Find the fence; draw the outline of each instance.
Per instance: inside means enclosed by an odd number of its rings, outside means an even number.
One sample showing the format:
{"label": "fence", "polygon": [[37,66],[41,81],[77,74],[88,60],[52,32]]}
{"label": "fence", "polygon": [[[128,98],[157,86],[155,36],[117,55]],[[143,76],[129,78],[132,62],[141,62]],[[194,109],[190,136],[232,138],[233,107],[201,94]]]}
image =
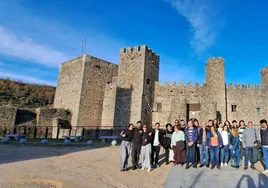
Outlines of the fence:
{"label": "fence", "polygon": [[0,127],[0,135],[5,136],[3,135],[10,134],[22,134],[26,135],[26,138],[47,138],[62,139],[64,135],[65,136],[76,135],[82,136],[83,139],[96,139],[100,137],[101,136],[111,136],[115,135],[119,136],[120,132],[123,128],[121,127],[93,127],[79,126],[71,128],[66,129],[58,127],[35,126],[16,126],[14,127]]}

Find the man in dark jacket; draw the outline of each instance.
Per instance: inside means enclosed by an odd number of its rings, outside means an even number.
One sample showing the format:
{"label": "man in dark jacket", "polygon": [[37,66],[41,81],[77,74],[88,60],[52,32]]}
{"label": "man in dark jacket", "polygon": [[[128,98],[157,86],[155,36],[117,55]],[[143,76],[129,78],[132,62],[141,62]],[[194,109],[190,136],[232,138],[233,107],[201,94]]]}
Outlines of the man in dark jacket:
{"label": "man in dark jacket", "polygon": [[260,121],[261,127],[260,133],[261,137],[261,141],[263,154],[264,159],[266,168],[264,172],[262,173],[268,174],[268,134],[267,121],[264,119]]}
{"label": "man in dark jacket", "polygon": [[160,124],[156,122],[155,127],[152,131],[152,145],[151,162],[152,164],[150,165],[156,165],[156,167],[159,167],[158,163],[159,155],[160,150],[161,146],[160,144],[163,136],[162,131],[158,128],[160,128]]}
{"label": "man in dark jacket", "polygon": [[190,167],[189,163],[193,163],[191,164],[193,168],[197,168],[196,163],[196,146],[198,139],[198,133],[197,128],[193,127],[193,121],[191,118],[188,122],[188,126],[185,131],[186,149],[187,162],[186,169],[189,169]]}
{"label": "man in dark jacket", "polygon": [[128,162],[129,157],[131,149],[131,143],[133,135],[133,133],[132,131],[134,126],[132,125],[134,124],[129,124],[128,129],[123,131],[120,133],[122,140],[120,148],[120,171],[125,171],[127,170]]}
{"label": "man in dark jacket", "polygon": [[139,170],[139,164],[138,166],[140,153],[141,152],[142,138],[143,131],[142,128],[142,122],[140,121],[137,122],[137,128],[136,126],[133,130],[132,147],[132,153],[131,151],[132,161],[133,166],[132,169],[134,170],[138,168]]}
{"label": "man in dark jacket", "polygon": [[207,127],[206,122],[202,122],[201,125],[201,129],[199,131],[199,137],[197,146],[199,147],[200,155],[200,161],[201,165],[198,167],[202,168],[205,164],[208,169],[209,165],[209,155],[208,151],[210,151],[206,149],[206,145],[207,133],[209,132],[207,128],[205,127]]}

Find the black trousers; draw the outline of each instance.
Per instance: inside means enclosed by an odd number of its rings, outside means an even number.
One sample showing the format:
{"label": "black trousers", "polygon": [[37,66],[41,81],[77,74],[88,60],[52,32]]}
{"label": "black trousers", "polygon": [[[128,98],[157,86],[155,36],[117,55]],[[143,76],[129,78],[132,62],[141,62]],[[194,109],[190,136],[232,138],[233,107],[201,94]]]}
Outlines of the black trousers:
{"label": "black trousers", "polygon": [[169,161],[169,155],[170,149],[166,148],[168,149],[165,149],[165,162],[168,163]]}
{"label": "black trousers", "polygon": [[[151,161],[152,165],[155,164],[157,164],[159,159],[160,147],[162,146],[158,145],[160,146],[152,146]],[[154,155],[155,153],[155,157]]]}
{"label": "black trousers", "polygon": [[140,157],[139,159],[141,151],[141,144],[132,144],[132,149],[131,153],[132,159],[132,165],[134,166],[138,166],[139,161]]}

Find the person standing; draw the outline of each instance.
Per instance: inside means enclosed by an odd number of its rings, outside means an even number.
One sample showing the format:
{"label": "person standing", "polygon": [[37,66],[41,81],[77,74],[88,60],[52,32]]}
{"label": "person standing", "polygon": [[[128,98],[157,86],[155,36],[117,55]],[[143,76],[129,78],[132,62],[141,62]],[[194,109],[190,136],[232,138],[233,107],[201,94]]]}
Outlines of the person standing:
{"label": "person standing", "polygon": [[248,168],[248,163],[250,160],[251,169],[255,170],[253,159],[253,153],[254,143],[256,140],[256,131],[253,127],[253,124],[250,120],[248,123],[248,128],[244,130],[242,138],[242,144],[244,151],[245,149],[244,155],[245,153],[244,170],[247,170]]}
{"label": "person standing", "polygon": [[207,148],[206,150],[206,145],[207,141],[206,140],[208,131],[209,132],[207,128],[206,122],[202,122],[201,125],[201,129],[199,131],[199,137],[197,146],[199,147],[200,155],[200,163],[201,163],[199,167],[200,168],[202,168],[205,164],[208,169],[209,165],[209,154]]}
{"label": "person standing", "polygon": [[221,166],[223,166],[223,164],[226,168],[227,166],[227,164],[229,159],[229,155],[230,151],[229,153],[230,141],[230,136],[229,127],[226,123],[223,127],[223,130],[221,131],[221,135],[223,142],[223,148],[222,146],[220,153],[221,151]]}
{"label": "person standing", "polygon": [[164,134],[163,135],[162,144],[161,144],[162,146],[165,150],[165,164],[168,165],[170,160],[169,159],[171,150],[173,152],[170,148],[172,147],[171,144],[171,140],[173,132],[172,127],[172,125],[171,124],[167,124],[166,126],[166,130]]}
{"label": "person standing", "polygon": [[137,127],[133,129],[133,133],[132,146],[132,153],[131,151],[132,159],[132,165],[133,165],[132,169],[135,170],[140,168],[139,165],[139,158],[141,150],[142,138],[143,133],[142,126],[142,122],[140,121],[137,122]]}
{"label": "person standing", "polygon": [[240,164],[240,145],[241,147],[240,143],[238,131],[236,128],[232,128],[232,133],[230,139],[230,154],[231,156],[235,155],[236,157],[236,168],[239,168]]}
{"label": "person standing", "polygon": [[261,127],[260,133],[261,137],[261,141],[263,154],[265,165],[265,171],[262,173],[268,174],[268,135],[267,120],[264,119],[260,121]]}
{"label": "person standing", "polygon": [[211,126],[210,129],[210,131],[207,136],[207,144],[206,149],[209,149],[210,151],[211,169],[214,169],[217,164],[217,168],[220,169],[219,151],[223,144],[221,135],[217,130],[215,126]]}
{"label": "person standing", "polygon": [[159,167],[158,160],[159,160],[159,156],[160,148],[161,148],[160,141],[162,138],[162,134],[160,129],[158,128],[160,128],[160,124],[156,122],[155,127],[152,131],[152,140],[153,138],[152,146],[151,161],[152,165],[156,165],[154,166]]}
{"label": "person standing", "polygon": [[134,126],[132,125],[134,124],[129,124],[127,130],[123,131],[120,133],[122,140],[120,148],[120,171],[122,171],[122,172],[127,170],[128,162],[129,157],[131,149],[131,143],[133,135],[133,133],[132,131]]}
{"label": "person standing", "polygon": [[[239,123],[239,129],[238,130],[240,142],[241,146],[242,146],[242,144],[243,133],[246,128],[244,120],[240,120]],[[243,147],[241,147],[240,146],[240,150],[241,160],[242,160],[244,155],[244,151]]]}
{"label": "person standing", "polygon": [[180,121],[181,131],[183,131],[184,132],[187,127],[187,125],[186,125],[184,120],[182,118]]}
{"label": "person standing", "polygon": [[171,145],[172,149],[174,152],[174,165],[175,165],[179,164],[181,167],[186,160],[185,149],[185,135],[183,131],[181,131],[181,129],[180,125],[176,125],[174,128],[175,130],[173,134],[172,133]]}
{"label": "person standing", "polygon": [[146,168],[149,173],[151,170],[151,161],[152,143],[152,131],[151,133],[148,129],[147,131],[147,125],[143,125],[142,143],[141,151],[142,155],[142,170],[144,170]]}
{"label": "person standing", "polygon": [[187,162],[186,169],[189,169],[190,167],[190,162],[193,168],[197,168],[196,163],[196,156],[195,158],[196,150],[196,144],[198,139],[198,135],[197,128],[193,127],[193,121],[191,118],[188,122],[188,125],[186,129],[185,130],[186,149],[186,154]]}

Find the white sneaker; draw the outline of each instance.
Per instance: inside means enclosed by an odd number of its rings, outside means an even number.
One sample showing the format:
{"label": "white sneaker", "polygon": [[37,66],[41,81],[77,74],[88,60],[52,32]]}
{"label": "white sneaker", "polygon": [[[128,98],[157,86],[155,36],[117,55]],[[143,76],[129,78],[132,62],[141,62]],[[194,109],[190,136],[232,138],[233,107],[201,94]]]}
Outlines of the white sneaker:
{"label": "white sneaker", "polygon": [[227,167],[227,163],[224,163],[224,166]]}
{"label": "white sneaker", "polygon": [[267,174],[268,172],[268,170],[267,169],[262,173]]}
{"label": "white sneaker", "polygon": [[141,170],[144,170],[146,168],[142,167]]}
{"label": "white sneaker", "polygon": [[156,164],[156,168],[159,168],[159,166],[160,165]]}
{"label": "white sneaker", "polygon": [[151,170],[151,168],[147,168],[149,169],[146,171],[150,172]]}
{"label": "white sneaker", "polygon": [[221,163],[221,166],[223,166],[223,163]]}

